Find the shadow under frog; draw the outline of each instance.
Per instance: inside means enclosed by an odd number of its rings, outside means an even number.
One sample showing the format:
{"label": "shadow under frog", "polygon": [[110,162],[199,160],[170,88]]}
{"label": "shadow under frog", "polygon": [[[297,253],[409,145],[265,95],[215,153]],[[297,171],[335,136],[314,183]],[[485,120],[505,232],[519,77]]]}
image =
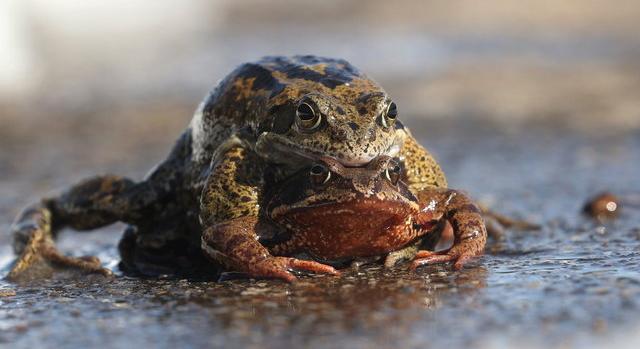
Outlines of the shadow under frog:
{"label": "shadow under frog", "polygon": [[[344,167],[363,167],[381,155],[399,158],[401,176],[408,189],[420,201],[461,198],[462,194],[447,197],[446,180],[442,171],[431,155],[419,145],[398,119],[398,109],[381,87],[346,61],[313,56],[289,57],[266,57],[256,62],[243,64],[226,77],[201,104],[189,125],[165,160],[157,166],[141,181],[115,176],[98,176],[79,183],[60,195],[44,199],[26,208],[12,226],[14,252],[20,256],[8,275],[8,279],[29,278],[39,266],[63,267],[108,274],[96,257],[70,257],[59,252],[54,243],[56,232],[66,227],[81,231],[94,229],[119,221],[129,223],[119,247],[125,271],[147,275],[182,273],[216,269],[206,258],[208,249],[215,251],[220,263],[230,264],[225,256],[234,255],[240,260],[239,269],[255,276],[285,275],[289,269],[306,268],[308,263],[281,264],[259,241],[255,225],[248,224],[259,216],[265,192],[268,188],[267,171],[276,183],[321,158],[332,158]],[[454,247],[447,255],[423,256],[433,262],[455,261],[460,268],[469,255]],[[260,251],[262,267],[255,268],[256,256],[248,251]],[[233,235],[232,243],[222,247],[215,242]],[[483,246],[484,236],[482,231],[476,240]],[[458,226],[460,232],[472,231],[466,226]]]}

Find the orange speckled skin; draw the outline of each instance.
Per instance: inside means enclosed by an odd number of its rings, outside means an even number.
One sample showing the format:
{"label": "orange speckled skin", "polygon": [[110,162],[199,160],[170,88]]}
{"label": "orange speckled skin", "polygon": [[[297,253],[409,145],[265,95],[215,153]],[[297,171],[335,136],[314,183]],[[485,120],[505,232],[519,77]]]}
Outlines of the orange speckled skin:
{"label": "orange speckled skin", "polygon": [[271,250],[275,255],[284,255],[305,252],[317,259],[327,261],[341,260],[354,257],[361,257],[380,256],[398,249],[404,246],[426,232],[418,229],[414,229],[412,217],[419,212],[396,202],[387,202],[363,196],[348,202],[322,205],[293,211],[279,218],[283,220],[282,225],[295,231],[291,240],[283,244],[274,246]]}

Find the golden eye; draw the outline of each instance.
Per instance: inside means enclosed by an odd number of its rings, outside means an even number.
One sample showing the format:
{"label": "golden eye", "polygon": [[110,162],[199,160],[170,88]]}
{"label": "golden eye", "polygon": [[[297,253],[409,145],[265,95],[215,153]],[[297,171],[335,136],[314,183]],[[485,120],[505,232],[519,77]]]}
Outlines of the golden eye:
{"label": "golden eye", "polygon": [[308,131],[312,130],[316,128],[320,125],[321,121],[320,114],[316,112],[312,106],[309,103],[303,102],[298,105],[296,112],[296,122],[299,128],[303,130]]}
{"label": "golden eye", "polygon": [[315,185],[321,185],[326,183],[330,180],[331,176],[331,173],[328,168],[323,165],[317,164],[312,166],[310,170],[310,174],[311,182]]}
{"label": "golden eye", "polygon": [[389,180],[393,185],[397,184],[400,178],[401,174],[401,167],[397,164],[392,162],[389,165],[385,170],[384,174],[387,180]]}
{"label": "golden eye", "polygon": [[397,118],[398,113],[396,104],[392,101],[388,106],[386,111],[383,116],[382,115],[381,122],[383,127],[390,127],[394,125],[395,121]]}

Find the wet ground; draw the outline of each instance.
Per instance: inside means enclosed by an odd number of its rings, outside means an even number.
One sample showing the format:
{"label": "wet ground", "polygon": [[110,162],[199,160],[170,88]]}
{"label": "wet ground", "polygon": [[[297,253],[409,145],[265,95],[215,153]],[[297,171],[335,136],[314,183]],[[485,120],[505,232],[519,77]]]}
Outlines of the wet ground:
{"label": "wet ground", "polygon": [[[538,232],[507,231],[504,241],[491,240],[486,255],[457,273],[445,266],[424,267],[414,274],[403,269],[384,270],[376,266],[346,271],[342,277],[306,277],[291,285],[269,280],[234,280],[221,283],[180,280],[142,280],[121,276],[111,279],[93,276],[23,285],[0,283],[0,346],[13,347],[167,347],[336,347],[359,348],[386,347],[426,348],[461,347],[499,348],[504,347],[636,347],[640,342],[640,224],[638,165],[640,161],[640,131],[572,131],[556,124],[521,124],[511,127],[475,121],[410,121],[414,134],[439,157],[452,187],[461,188],[500,212],[538,222],[544,227]],[[110,121],[63,122],[43,139],[25,143],[28,122],[3,135],[0,164],[0,230],[5,231],[19,207],[34,198],[96,172],[116,172],[140,177],[153,163],[159,161],[183,120],[147,125],[144,132],[135,129],[141,125],[121,126],[117,115]],[[109,267],[117,268],[116,244],[122,227],[117,226],[89,234],[64,233],[60,244],[71,254],[98,254]],[[622,217],[603,226],[579,214],[584,200],[604,189],[623,196]],[[0,239],[0,260],[5,266],[12,258],[5,233]],[[86,122],[109,124],[97,133]],[[146,137],[131,137],[142,132]]]}
{"label": "wet ground", "polygon": [[[419,140],[438,157],[453,187],[468,190],[475,198],[500,212],[542,224],[538,232],[507,231],[503,241],[490,240],[486,255],[457,273],[444,266],[423,267],[416,273],[372,267],[347,271],[340,277],[307,277],[292,285],[274,281],[233,280],[221,283],[177,280],[106,279],[94,276],[19,285],[0,281],[0,348],[157,347],[247,347],[554,348],[640,348],[640,78],[637,1],[535,1],[525,3],[494,0],[477,1],[350,1],[281,1],[187,1],[158,8],[136,1],[96,8],[26,3],[22,9],[5,17],[26,32],[11,50],[28,73],[0,89],[0,275],[13,258],[6,231],[21,206],[95,173],[114,173],[139,178],[166,154],[206,90],[238,64],[268,54],[312,53],[346,58],[381,83],[398,104],[403,118]],[[116,245],[124,226],[117,225],[91,234],[62,233],[60,246],[74,255],[95,254],[117,271]],[[579,214],[584,201],[605,189],[623,197],[622,215],[618,220],[601,225]],[[17,94],[20,82],[32,88]]]}

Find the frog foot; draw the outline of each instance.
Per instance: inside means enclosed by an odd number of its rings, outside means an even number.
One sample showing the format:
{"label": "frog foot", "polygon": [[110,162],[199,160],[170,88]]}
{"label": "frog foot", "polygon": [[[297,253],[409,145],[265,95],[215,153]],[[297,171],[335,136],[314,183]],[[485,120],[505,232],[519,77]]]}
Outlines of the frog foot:
{"label": "frog foot", "polygon": [[74,269],[87,273],[95,273],[107,276],[113,274],[110,270],[102,267],[99,259],[93,256],[73,257],[67,256],[63,254],[56,248],[52,239],[40,229],[33,227],[23,227],[30,230],[29,232],[20,232],[23,236],[28,235],[29,237],[24,246],[22,252],[10,271],[6,278],[11,281],[36,279],[41,277],[44,271],[49,272],[53,269],[63,268],[66,269]]}
{"label": "frog foot", "polygon": [[464,251],[460,251],[460,249],[450,248],[451,249],[436,252],[432,251],[422,250],[418,251],[411,265],[411,270],[415,270],[421,266],[433,264],[438,264],[452,262],[455,270],[460,270],[470,260],[478,255],[471,252]]}
{"label": "frog foot", "polygon": [[248,273],[254,277],[264,277],[281,279],[288,282],[295,282],[297,279],[290,271],[304,271],[316,273],[320,273],[334,275],[340,275],[339,271],[332,267],[324,264],[313,261],[302,260],[289,257],[270,257],[254,264],[250,266]]}

